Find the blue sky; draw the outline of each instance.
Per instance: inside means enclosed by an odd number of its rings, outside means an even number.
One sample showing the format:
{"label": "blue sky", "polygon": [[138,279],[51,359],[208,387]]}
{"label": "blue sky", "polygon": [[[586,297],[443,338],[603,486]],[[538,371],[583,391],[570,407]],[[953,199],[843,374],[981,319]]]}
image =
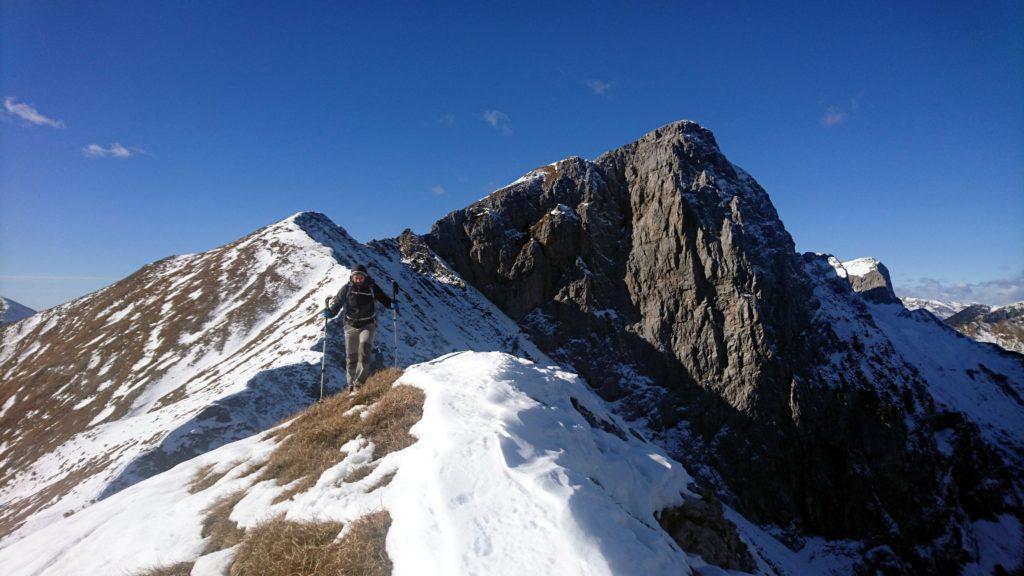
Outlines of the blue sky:
{"label": "blue sky", "polygon": [[397,235],[405,226],[424,233],[433,221],[536,167],[570,155],[592,158],[673,119],[694,119],[712,130],[725,154],[767,188],[800,251],[831,252],[844,259],[872,254],[888,264],[897,284],[946,288],[1024,285],[1024,12],[1019,3],[808,3],[801,7],[707,3],[473,4],[425,7],[415,3],[279,2],[55,2],[7,0],[0,13],[0,293],[34,307],[46,307],[98,288],[166,255],[210,249],[302,209],[323,211],[360,240]]}

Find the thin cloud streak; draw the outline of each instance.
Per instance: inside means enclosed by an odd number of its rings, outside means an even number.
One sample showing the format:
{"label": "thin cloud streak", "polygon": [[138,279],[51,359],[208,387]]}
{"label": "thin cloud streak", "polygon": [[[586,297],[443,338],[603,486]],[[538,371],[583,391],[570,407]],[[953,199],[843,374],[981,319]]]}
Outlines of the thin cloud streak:
{"label": "thin cloud streak", "polygon": [[39,126],[48,126],[54,128],[65,128],[66,126],[63,121],[47,117],[39,112],[34,106],[26,103],[18,103],[16,97],[9,96],[4,99],[4,107],[7,113],[29,124]]}
{"label": "thin cloud streak", "polygon": [[102,158],[106,157],[119,158],[128,158],[134,155],[135,151],[124,146],[116,141],[106,148],[97,144],[90,144],[83,148],[83,153],[86,157],[93,158]]}

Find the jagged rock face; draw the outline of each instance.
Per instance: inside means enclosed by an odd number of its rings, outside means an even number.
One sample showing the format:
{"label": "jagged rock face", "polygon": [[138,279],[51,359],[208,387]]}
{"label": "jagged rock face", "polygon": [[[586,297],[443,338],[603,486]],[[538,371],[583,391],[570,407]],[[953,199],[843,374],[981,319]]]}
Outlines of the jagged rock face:
{"label": "jagged rock face", "polygon": [[684,504],[676,508],[663,511],[658,518],[660,525],[688,552],[699,555],[706,561],[722,568],[752,573],[756,570],[756,565],[748,550],[740,538],[734,525],[724,518],[722,505],[710,491],[706,491],[701,498],[690,497],[684,498]]}
{"label": "jagged rock face", "polygon": [[[919,377],[893,350],[833,330],[834,319],[822,313],[822,298],[837,297],[866,331],[877,330],[849,282],[818,257],[799,257],[765,190],[721,154],[711,133],[693,122],[677,122],[589,162],[575,157],[531,172],[513,184],[437,222],[425,240],[443,259],[523,326],[550,356],[570,364],[629,417],[645,419],[692,469],[713,468],[704,476],[748,517],[833,537],[877,538],[894,546],[896,565],[909,569],[935,569],[912,548],[942,540],[932,558],[955,565],[962,561],[952,538],[942,538],[960,508],[938,504],[958,489],[943,483],[930,418],[935,411]],[[862,286],[878,304],[896,300],[884,268]]]}

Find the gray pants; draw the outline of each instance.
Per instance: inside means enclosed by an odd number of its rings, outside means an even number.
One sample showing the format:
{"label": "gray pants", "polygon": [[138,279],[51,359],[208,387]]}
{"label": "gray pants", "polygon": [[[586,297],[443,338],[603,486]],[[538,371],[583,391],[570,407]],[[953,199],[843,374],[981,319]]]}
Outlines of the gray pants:
{"label": "gray pants", "polygon": [[356,328],[346,323],[344,327],[346,354],[346,369],[347,379],[349,387],[361,385],[368,376],[371,366],[374,336],[377,325],[376,320],[364,326]]}

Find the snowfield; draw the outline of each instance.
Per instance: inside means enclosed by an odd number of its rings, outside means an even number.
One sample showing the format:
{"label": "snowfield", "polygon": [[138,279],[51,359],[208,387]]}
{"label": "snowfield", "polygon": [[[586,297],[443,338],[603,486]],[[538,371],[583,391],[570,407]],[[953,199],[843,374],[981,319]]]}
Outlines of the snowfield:
{"label": "snowfield", "polygon": [[[659,448],[638,438],[574,374],[502,353],[459,352],[410,367],[396,383],[419,387],[426,393],[422,419],[410,430],[417,443],[382,457],[372,474],[354,483],[340,483],[350,470],[371,460],[374,446],[357,440],[344,447],[347,457],[322,475],[316,485],[289,501],[270,503],[284,488],[273,480],[255,481],[245,472],[267,460],[276,443],[264,433],[218,448],[144,481],[0,549],[0,572],[8,576],[103,574],[129,574],[156,566],[194,560],[193,576],[225,575],[235,548],[203,555],[202,521],[204,509],[223,496],[244,488],[247,493],[230,515],[243,528],[282,513],[290,520],[348,521],[385,508],[393,518],[386,545],[396,575],[486,574],[491,575],[556,574],[563,576],[690,574],[692,567],[707,575],[727,573],[682,550],[659,525],[655,515],[693,495],[690,475]],[[207,489],[191,494],[188,485],[199,469],[211,463],[227,474]],[[759,540],[758,549],[772,550],[782,546],[750,525]],[[800,573],[811,567],[789,553],[781,563]],[[391,472],[397,472],[389,485],[367,492],[366,488]]]}

